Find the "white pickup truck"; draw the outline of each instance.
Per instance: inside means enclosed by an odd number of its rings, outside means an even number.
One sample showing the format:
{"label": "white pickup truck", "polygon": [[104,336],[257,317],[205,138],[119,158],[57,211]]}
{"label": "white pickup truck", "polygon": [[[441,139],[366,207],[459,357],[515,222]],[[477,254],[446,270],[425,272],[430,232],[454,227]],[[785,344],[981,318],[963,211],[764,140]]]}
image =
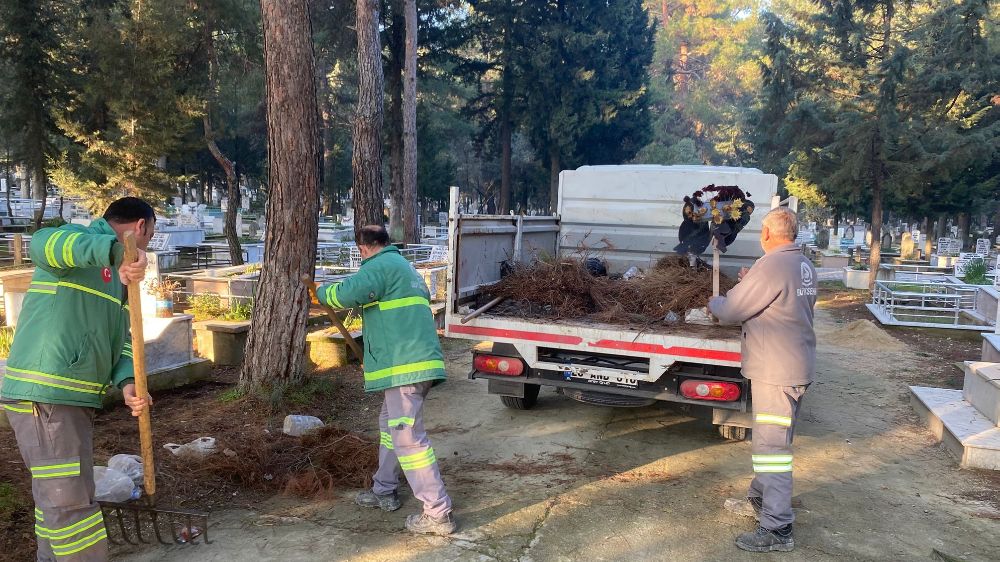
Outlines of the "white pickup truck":
{"label": "white pickup truck", "polygon": [[639,326],[597,323],[588,319],[554,320],[484,313],[463,322],[463,318],[485,302],[483,287],[501,279],[501,263],[507,260],[531,261],[539,256],[577,255],[583,246],[599,249],[610,274],[621,273],[633,265],[646,269],[673,251],[682,217],[683,198],[708,185],[738,185],[758,207],[755,214],[722,258],[722,269],[732,271],[741,266],[749,266],[762,252],[758,242],[762,218],[768,208],[782,203],[776,196],[777,177],[755,169],[699,166],[586,166],[560,173],[558,212],[555,216],[511,216],[460,214],[457,188],[452,189],[449,222],[448,292],[445,315],[446,336],[483,341],[475,348],[471,378],[488,380],[488,392],[499,395],[506,406],[521,410],[534,407],[541,386],[551,386],[581,402],[611,406],[644,406],[660,400],[712,408],[712,420],[725,438],[744,439],[749,425],[749,382],[741,374],[740,328],[689,324]]}

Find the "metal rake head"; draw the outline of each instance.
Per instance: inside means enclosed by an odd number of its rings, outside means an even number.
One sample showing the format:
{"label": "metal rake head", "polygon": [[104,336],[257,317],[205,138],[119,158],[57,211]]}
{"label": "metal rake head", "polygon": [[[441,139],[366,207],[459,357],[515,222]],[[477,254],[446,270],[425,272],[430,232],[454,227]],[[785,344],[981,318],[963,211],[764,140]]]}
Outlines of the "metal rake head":
{"label": "metal rake head", "polygon": [[[205,545],[211,543],[208,537],[208,513],[184,510],[159,508],[141,500],[127,503],[101,502],[101,506],[109,541],[116,545],[132,544],[132,545],[160,543],[165,545],[178,544],[199,544],[199,537]],[[164,537],[173,539],[167,541]]]}

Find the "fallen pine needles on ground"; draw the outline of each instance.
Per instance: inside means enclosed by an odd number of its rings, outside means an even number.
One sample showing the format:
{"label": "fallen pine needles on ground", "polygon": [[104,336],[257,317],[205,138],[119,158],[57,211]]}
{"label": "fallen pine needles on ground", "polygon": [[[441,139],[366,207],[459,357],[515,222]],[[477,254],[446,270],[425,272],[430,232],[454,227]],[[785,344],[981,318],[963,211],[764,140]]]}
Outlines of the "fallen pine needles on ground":
{"label": "fallen pine needles on ground", "polygon": [[371,479],[377,464],[377,447],[375,442],[360,435],[331,426],[325,426],[300,438],[292,437],[279,433],[249,434],[231,435],[216,444],[222,451],[201,459],[178,464],[177,468],[182,474],[186,469],[193,475],[208,473],[225,478],[247,488],[282,491],[287,494],[311,498],[331,496],[335,489],[366,488],[372,485]]}

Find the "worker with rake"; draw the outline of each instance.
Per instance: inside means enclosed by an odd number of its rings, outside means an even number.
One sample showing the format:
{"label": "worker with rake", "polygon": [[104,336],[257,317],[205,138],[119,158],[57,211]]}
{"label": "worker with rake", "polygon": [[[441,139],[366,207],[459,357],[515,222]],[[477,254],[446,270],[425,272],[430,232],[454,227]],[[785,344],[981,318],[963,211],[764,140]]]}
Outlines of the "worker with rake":
{"label": "worker with rake", "polygon": [[728,499],[725,508],[743,515],[757,518],[759,522],[756,531],[742,534],[736,539],[736,546],[752,552],[791,551],[794,547],[792,528],[794,516],[791,505],[793,485],[792,474],[792,442],[796,419],[804,393],[814,377],[816,340],[813,325],[813,311],[816,299],[817,278],[815,269],[794,243],[798,228],[795,212],[781,206],[764,217],[760,241],[765,253],[725,297],[713,297],[709,303],[710,312],[723,322],[742,323],[742,368],[744,376],[752,381],[752,462],[755,475],[745,499]]}
{"label": "worker with rake", "polygon": [[436,458],[423,424],[423,405],[430,388],[446,378],[442,352],[429,302],[429,292],[424,281],[395,246],[388,245],[388,234],[382,226],[368,225],[361,229],[357,242],[363,261],[358,272],[343,282],[323,285],[317,289],[318,298],[332,308],[362,307],[364,330],[364,387],[369,392],[385,392],[379,420],[380,432],[379,461],[372,489],[361,492],[356,499],[358,505],[392,512],[400,508],[397,491],[401,471],[406,477],[414,496],[423,503],[423,512],[408,516],[405,526],[409,531],[419,534],[447,535],[455,531],[451,502],[444,485]]}
{"label": "worker with rake", "polygon": [[31,238],[30,255],[35,271],[22,308],[6,368],[0,400],[13,430],[24,462],[31,472],[35,511],[38,561],[92,562],[108,560],[107,538],[101,510],[96,500],[93,473],[93,433],[95,410],[101,407],[104,390],[111,383],[121,390],[135,417],[152,401],[135,393],[125,284],[145,278],[146,254],[139,250],[137,262],[124,264],[124,233],[133,232],[138,248],[146,248],[155,228],[154,208],[140,199],[128,197],[113,202],[102,217],[86,227],[74,224],[38,230]]}

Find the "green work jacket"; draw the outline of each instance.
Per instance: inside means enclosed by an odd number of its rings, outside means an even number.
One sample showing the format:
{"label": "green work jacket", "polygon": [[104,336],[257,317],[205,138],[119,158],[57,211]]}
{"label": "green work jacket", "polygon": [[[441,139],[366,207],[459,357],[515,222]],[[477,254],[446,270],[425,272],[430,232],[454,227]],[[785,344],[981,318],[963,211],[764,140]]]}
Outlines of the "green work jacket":
{"label": "green work jacket", "polygon": [[375,391],[427,381],[439,381],[446,378],[442,352],[429,300],[429,292],[423,279],[395,246],[388,246],[378,253],[364,260],[358,272],[343,282],[323,285],[318,288],[318,297],[333,308],[345,308],[362,307],[364,352],[365,391]]}
{"label": "green work jacket", "polygon": [[100,408],[103,391],[111,383],[120,388],[134,377],[125,286],[121,283],[117,269],[123,258],[124,249],[110,225],[100,218],[87,227],[73,224],[39,230],[31,237],[30,254],[35,270],[19,316],[0,394],[5,399]]}

